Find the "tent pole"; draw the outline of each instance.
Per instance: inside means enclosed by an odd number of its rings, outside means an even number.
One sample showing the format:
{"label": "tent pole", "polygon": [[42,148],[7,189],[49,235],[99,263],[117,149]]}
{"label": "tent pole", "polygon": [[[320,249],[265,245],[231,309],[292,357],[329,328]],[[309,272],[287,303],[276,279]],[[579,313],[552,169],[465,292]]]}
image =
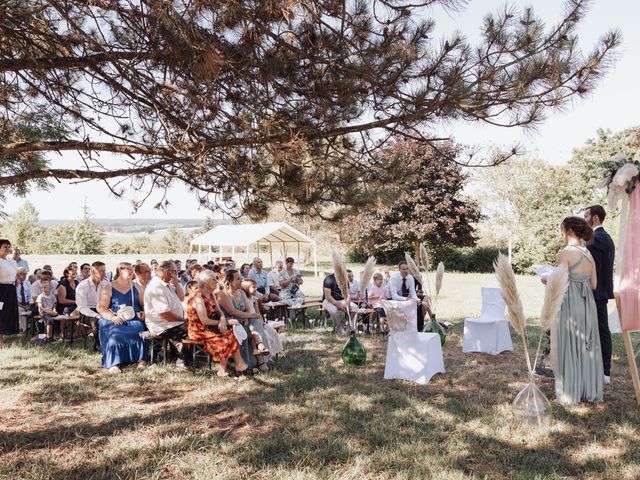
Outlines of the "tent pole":
{"label": "tent pole", "polygon": [[232,245],[231,257],[235,262],[234,256],[235,258],[235,245]]}
{"label": "tent pole", "polygon": [[[198,259],[197,263],[200,264],[201,262],[201,247],[203,246],[199,245],[198,246]],[[191,257],[191,254],[190,255]]]}
{"label": "tent pole", "polygon": [[300,242],[297,242],[297,261],[299,262],[301,261],[300,256]]}
{"label": "tent pole", "polygon": [[210,243],[208,246],[208,256],[207,261],[212,260],[212,249]]}
{"label": "tent pole", "polygon": [[219,247],[219,262],[222,263],[223,261],[223,247],[221,244]]}
{"label": "tent pole", "polygon": [[314,276],[316,277],[318,276],[317,263],[317,245],[314,239],[313,243],[313,247],[314,267]]}
{"label": "tent pole", "polygon": [[270,258],[271,264],[273,267],[273,249],[272,244],[273,243],[269,242],[270,254]]}

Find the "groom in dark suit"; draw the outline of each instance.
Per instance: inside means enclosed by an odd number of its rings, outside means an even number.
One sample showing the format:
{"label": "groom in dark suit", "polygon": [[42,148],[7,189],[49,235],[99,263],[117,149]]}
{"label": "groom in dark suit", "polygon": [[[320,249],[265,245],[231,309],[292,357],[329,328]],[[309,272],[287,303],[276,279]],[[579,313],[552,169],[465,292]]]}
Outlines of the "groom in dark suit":
{"label": "groom in dark suit", "polygon": [[585,209],[584,214],[585,221],[594,229],[594,238],[586,245],[595,262],[597,277],[597,287],[593,292],[596,304],[604,370],[605,383],[610,383],[610,374],[612,350],[612,342],[608,322],[607,304],[609,299],[614,299],[613,280],[613,272],[615,249],[612,239],[602,226],[606,215],[604,208],[598,204]]}

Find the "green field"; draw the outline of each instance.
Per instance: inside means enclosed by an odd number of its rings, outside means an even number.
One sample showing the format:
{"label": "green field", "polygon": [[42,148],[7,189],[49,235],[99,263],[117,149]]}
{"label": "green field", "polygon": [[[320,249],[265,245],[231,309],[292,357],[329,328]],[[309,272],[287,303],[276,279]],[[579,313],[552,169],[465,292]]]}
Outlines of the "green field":
{"label": "green field", "polygon": [[[344,338],[307,331],[290,331],[304,341],[289,344],[271,373],[242,381],[176,371],[171,365],[147,371],[126,370],[119,378],[102,374],[99,356],[76,346],[68,349],[59,344],[27,348],[14,338],[11,347],[0,351],[0,479],[360,479],[365,478],[386,479],[635,479],[640,478],[640,410],[635,403],[619,335],[614,336],[613,383],[605,388],[605,404],[565,407],[553,402],[553,425],[545,430],[522,427],[512,417],[510,403],[526,381],[522,344],[514,335],[515,352],[496,356],[462,353],[462,316],[479,312],[479,286],[495,284],[490,275],[451,275],[446,276],[439,318],[456,323],[444,347],[446,374],[435,376],[427,386],[383,379],[386,342],[382,337],[361,336],[369,354],[365,367],[345,367],[339,357]],[[540,307],[541,290],[535,278],[518,279],[526,309],[534,315]],[[533,318],[527,331],[533,344],[539,331]],[[553,400],[553,383],[541,380],[542,390]]]}

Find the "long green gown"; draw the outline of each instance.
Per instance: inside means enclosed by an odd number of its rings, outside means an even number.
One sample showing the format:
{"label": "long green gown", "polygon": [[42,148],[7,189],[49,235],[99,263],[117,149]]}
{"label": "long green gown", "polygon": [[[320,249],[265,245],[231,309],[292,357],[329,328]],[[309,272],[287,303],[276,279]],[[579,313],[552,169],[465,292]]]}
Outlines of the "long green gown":
{"label": "long green gown", "polygon": [[557,349],[555,379],[556,398],[562,403],[569,404],[584,402],[603,402],[603,366],[596,308],[590,281],[591,273],[572,273],[584,261],[592,261],[586,252],[577,246],[582,255],[579,261],[569,267],[569,284],[557,322]]}

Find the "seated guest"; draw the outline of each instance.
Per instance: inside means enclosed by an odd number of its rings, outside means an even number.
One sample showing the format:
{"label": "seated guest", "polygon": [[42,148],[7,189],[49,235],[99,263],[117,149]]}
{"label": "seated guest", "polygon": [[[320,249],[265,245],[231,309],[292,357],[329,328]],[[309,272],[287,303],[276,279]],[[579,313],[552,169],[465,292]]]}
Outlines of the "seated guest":
{"label": "seated guest", "polygon": [[27,279],[30,285],[32,284],[39,279],[42,269],[41,268],[37,268],[33,273],[28,275]]}
{"label": "seated guest", "polygon": [[94,350],[99,350],[99,323],[100,315],[97,308],[103,289],[109,285],[109,281],[105,279],[106,271],[106,267],[104,263],[100,261],[96,261],[90,267],[90,276],[79,283],[76,289],[76,302],[80,316],[79,323],[90,328],[94,338]]}
{"label": "seated guest", "polygon": [[53,273],[49,270],[44,269],[40,274],[40,278],[31,284],[31,290],[32,298],[36,298],[41,292],[41,284],[45,282],[49,282],[51,290],[55,292],[58,286],[58,282],[53,279]]}
{"label": "seated guest", "polygon": [[19,324],[20,331],[26,331],[27,322],[27,318],[33,315],[31,309],[32,299],[30,285],[26,279],[27,275],[27,270],[23,267],[18,267],[15,282],[18,306]]}
{"label": "seated guest", "polygon": [[189,281],[196,281],[197,275],[203,270],[203,266],[202,266],[198,264],[194,262],[194,263],[191,264],[187,270],[189,275]]}
{"label": "seated guest", "polygon": [[424,310],[430,311],[428,300],[422,301],[418,298],[415,287],[415,282],[414,278],[409,272],[407,261],[401,261],[398,265],[399,270],[391,279],[389,287],[392,299],[399,301],[410,299],[416,300],[417,306],[417,323],[418,331],[422,332],[424,325]]}
{"label": "seated guest", "polygon": [[292,257],[288,257],[285,261],[285,267],[280,274],[279,281],[281,287],[280,296],[280,300],[286,302],[290,305],[294,304],[296,300],[301,299],[303,303],[305,297],[299,286],[303,284],[303,280],[299,270],[294,268],[294,260]]}
{"label": "seated guest", "polygon": [[352,301],[357,304],[361,301],[361,293],[360,288],[359,281],[354,278],[353,271],[348,269],[347,272],[348,276],[349,288],[349,294]]}
{"label": "seated guest", "polygon": [[231,259],[230,259],[226,261],[224,265],[226,268],[227,269],[236,269],[236,264],[235,260]]}
{"label": "seated guest", "polygon": [[56,310],[56,305],[57,299],[56,295],[52,293],[50,282],[45,282],[41,284],[42,291],[38,296],[36,302],[37,302],[38,310],[42,320],[38,325],[39,333],[44,333],[44,327],[46,324],[46,340],[53,340],[53,325],[57,322],[56,318],[58,314]]}
{"label": "seated guest", "polygon": [[146,287],[152,279],[152,272],[151,267],[147,264],[142,262],[134,266],[135,279],[133,279],[133,283],[137,290],[144,310],[144,294]]}
{"label": "seated guest", "polygon": [[152,259],[150,263],[152,274],[153,277],[157,276],[156,275],[158,265],[158,261],[154,259]]}
{"label": "seated guest", "polygon": [[77,307],[75,300],[75,294],[78,283],[76,270],[71,267],[67,267],[63,272],[63,276],[56,289],[57,299],[57,309],[59,314],[71,314]]}
{"label": "seated guest", "polygon": [[270,292],[268,284],[268,274],[263,268],[263,262],[259,257],[255,257],[253,261],[253,265],[248,276],[248,278],[254,281],[256,285],[257,291],[255,295],[258,303],[258,312],[263,314],[262,303],[267,303],[270,299]]}
{"label": "seated guest", "polygon": [[251,277],[249,277],[251,269],[251,265],[247,263],[243,263],[240,269],[240,274],[242,279],[246,279]]}
{"label": "seated guest", "polygon": [[138,368],[144,368],[146,364],[146,345],[140,334],[144,329],[144,318],[137,290],[132,284],[133,270],[130,263],[122,262],[117,265],[112,284],[103,286],[97,307],[97,311],[102,316],[99,320],[99,341],[102,354],[102,367],[110,374],[120,373],[123,365],[137,363]]}
{"label": "seated guest", "polygon": [[182,270],[182,264],[181,260],[175,260],[174,263],[178,272]]}
{"label": "seated guest", "polygon": [[387,335],[389,332],[388,326],[385,320],[386,318],[386,313],[382,305],[382,301],[391,299],[391,295],[389,289],[383,285],[384,278],[382,273],[375,273],[373,276],[373,286],[367,289],[368,291],[368,300],[378,316],[380,324],[380,329],[383,335]]}
{"label": "seated guest", "polygon": [[387,269],[386,267],[382,269],[383,281],[383,286],[387,288],[390,288],[391,277],[388,267]]}
{"label": "seated guest", "polygon": [[78,278],[78,283],[79,283],[86,279],[90,277],[91,273],[91,268],[90,264],[86,263],[83,263],[80,267],[80,272]]}
{"label": "seated guest", "polygon": [[345,298],[337,282],[334,274],[330,274],[323,280],[323,296],[322,305],[333,321],[335,333],[344,334],[344,329],[340,321],[339,312],[343,311],[349,315],[349,312],[356,312],[358,308],[357,304],[350,302],[349,307],[346,304]]}
{"label": "seated guest", "polygon": [[198,288],[198,283],[195,279],[191,281],[187,282],[185,286],[185,294],[184,299],[182,302],[183,308],[185,312],[187,311],[188,303],[189,298],[193,296],[197,290]]}
{"label": "seated guest", "polygon": [[[59,315],[64,315],[68,317],[73,315],[75,317],[77,313],[73,314],[77,307],[76,300],[76,293],[77,283],[76,278],[77,274],[73,267],[67,267],[63,272],[63,276],[56,290],[57,299],[56,308]],[[60,331],[62,336],[64,337],[66,323],[66,319],[60,319]]]}
{"label": "seated guest", "polygon": [[283,263],[281,260],[277,260],[272,270],[267,277],[267,283],[269,288],[270,298],[271,301],[279,301],[280,299],[279,295],[281,290],[280,281],[280,275],[283,269]]}
{"label": "seated guest", "polygon": [[216,361],[221,362],[217,374],[222,377],[228,376],[227,366],[229,358],[234,357],[236,374],[250,374],[251,370],[244,361],[240,353],[240,346],[233,332],[231,326],[239,322],[233,319],[227,320],[218,305],[214,292],[217,288],[217,277],[211,270],[204,270],[197,275],[197,287],[192,295],[188,299],[187,308],[188,330],[188,336],[190,340],[204,343],[204,350]]}
{"label": "seated guest", "polygon": [[187,329],[182,302],[184,298],[184,293],[177,276],[177,267],[173,261],[162,261],[158,267],[156,276],[150,281],[145,290],[144,299],[144,304],[147,328],[153,335],[166,337],[177,354],[176,367],[182,369],[186,368],[185,361],[186,349],[182,341],[187,337]]}
{"label": "seated guest", "polygon": [[[265,331],[263,317],[259,318],[253,318],[249,319],[249,329],[251,333],[258,351],[262,345],[263,349],[272,352],[268,336]],[[241,288],[248,300],[247,307],[248,313],[252,313],[259,312],[259,307],[257,295],[257,287],[255,281],[250,279],[246,279],[241,281]],[[267,363],[270,359],[270,355],[266,355],[261,359],[257,354],[258,363],[257,365],[260,371],[268,371]]]}
{"label": "seated guest", "polygon": [[258,335],[254,334],[250,331],[250,319],[262,319],[261,314],[250,310],[249,301],[241,287],[241,279],[238,271],[233,269],[229,269],[226,274],[224,287],[219,296],[220,305],[226,317],[239,319],[247,334],[247,340],[243,341],[240,346],[240,352],[245,362],[253,369],[263,362],[262,356],[270,353],[261,341]]}

